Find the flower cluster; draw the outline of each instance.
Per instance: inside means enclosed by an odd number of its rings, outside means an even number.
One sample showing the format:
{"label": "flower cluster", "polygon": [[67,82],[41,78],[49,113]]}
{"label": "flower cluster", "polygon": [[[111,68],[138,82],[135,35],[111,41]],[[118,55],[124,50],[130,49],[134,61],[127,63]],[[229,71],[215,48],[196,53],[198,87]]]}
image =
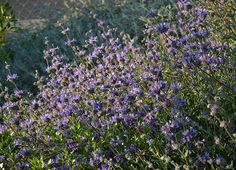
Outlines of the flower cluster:
{"label": "flower cluster", "polygon": [[[236,144],[235,139],[236,128],[235,123],[235,105],[235,93],[232,89],[231,82],[226,82],[223,75],[228,73],[225,64],[231,64],[227,58],[227,50],[231,49],[218,41],[211,34],[211,29],[206,26],[208,14],[207,9],[195,8],[189,1],[183,0],[177,3],[179,9],[176,22],[170,23],[166,22],[150,24],[146,31],[147,35],[145,47],[139,44],[122,32],[119,37],[114,37],[115,30],[106,28],[103,23],[98,23],[103,30],[102,35],[89,37],[84,46],[79,46],[68,38],[66,46],[74,51],[75,60],[68,62],[68,57],[59,52],[59,48],[52,47],[44,51],[44,57],[48,65],[46,69],[47,75],[41,77],[36,74],[38,92],[36,96],[27,93],[17,88],[14,82],[18,75],[10,73],[6,80],[13,82],[16,88],[12,94],[8,89],[2,89],[1,95],[0,116],[0,158],[3,167],[32,168],[41,169],[45,168],[68,169],[78,168],[111,169],[131,167],[135,169],[160,168],[164,167],[168,168],[181,167],[185,169],[202,167],[207,168],[222,168],[226,166],[230,168],[234,166]],[[158,11],[152,11],[151,20],[156,18]],[[69,27],[61,32],[69,37]]]}

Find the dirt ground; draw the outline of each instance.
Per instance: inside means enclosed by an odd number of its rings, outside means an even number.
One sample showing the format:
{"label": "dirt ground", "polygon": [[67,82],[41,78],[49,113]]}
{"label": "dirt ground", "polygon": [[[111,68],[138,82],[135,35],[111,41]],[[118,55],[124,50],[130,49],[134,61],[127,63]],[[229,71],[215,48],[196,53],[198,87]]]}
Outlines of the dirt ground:
{"label": "dirt ground", "polygon": [[66,9],[64,5],[64,0],[10,0],[10,3],[13,8],[15,14],[19,20],[25,20],[52,19],[52,20],[56,19],[61,16],[66,12]]}

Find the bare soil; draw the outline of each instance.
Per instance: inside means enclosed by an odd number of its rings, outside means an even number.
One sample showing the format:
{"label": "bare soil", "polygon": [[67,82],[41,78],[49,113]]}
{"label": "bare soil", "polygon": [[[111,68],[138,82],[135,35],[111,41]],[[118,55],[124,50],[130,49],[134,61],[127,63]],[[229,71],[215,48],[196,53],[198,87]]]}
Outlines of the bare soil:
{"label": "bare soil", "polygon": [[13,8],[14,12],[16,16],[19,20],[28,20],[49,19],[54,20],[64,15],[66,11],[66,8],[64,4],[64,0],[10,0],[10,3]]}

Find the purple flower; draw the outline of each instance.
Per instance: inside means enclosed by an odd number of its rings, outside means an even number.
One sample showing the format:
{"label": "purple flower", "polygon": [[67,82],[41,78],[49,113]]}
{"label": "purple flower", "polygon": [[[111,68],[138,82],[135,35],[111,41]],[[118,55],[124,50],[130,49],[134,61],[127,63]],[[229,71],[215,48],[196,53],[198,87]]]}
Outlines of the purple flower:
{"label": "purple flower", "polygon": [[62,154],[58,154],[58,156],[57,154],[53,160],[52,158],[52,163],[59,163],[60,161],[63,157],[63,155]]}
{"label": "purple flower", "polygon": [[115,159],[119,162],[124,162],[126,160],[124,155],[123,154],[119,154],[115,156]]}
{"label": "purple flower", "polygon": [[177,83],[173,82],[175,83],[171,83],[171,86],[172,90],[176,92],[176,91],[180,90],[182,86],[181,83]]}
{"label": "purple flower", "polygon": [[105,24],[105,21],[101,20],[98,21],[98,26],[102,28],[104,28]]}
{"label": "purple flower", "polygon": [[135,144],[131,144],[129,150],[129,152],[133,153],[136,152],[137,148]]}
{"label": "purple flower", "polygon": [[198,149],[201,149],[204,145],[205,140],[204,142],[204,140],[200,140],[196,142],[195,145]]}
{"label": "purple flower", "polygon": [[182,132],[183,137],[182,138],[181,140],[183,143],[190,142],[195,135],[196,137],[197,131],[193,128],[189,128],[191,129],[188,129]]}
{"label": "purple flower", "polygon": [[52,116],[52,114],[47,113],[45,114],[40,116],[40,118],[43,122],[47,122],[51,120]]}
{"label": "purple flower", "polygon": [[233,88],[234,93],[236,93],[236,85],[234,85]]}
{"label": "purple flower", "polygon": [[189,1],[185,2],[183,4],[186,10],[188,10],[192,9],[193,6],[192,5]]}
{"label": "purple flower", "polygon": [[15,157],[16,159],[23,158],[29,155],[31,150],[30,148],[25,148],[21,150],[20,151],[16,156],[15,154]]}
{"label": "purple flower", "polygon": [[114,157],[115,153],[114,155],[114,152],[109,149],[107,150],[106,150],[105,154],[106,158],[109,158],[107,159]]}
{"label": "purple flower", "polygon": [[92,94],[93,93],[95,92],[95,88],[92,86],[91,86],[87,88],[87,91]]}
{"label": "purple flower", "polygon": [[24,94],[23,90],[15,90],[14,93],[15,96],[19,98],[23,96]]}
{"label": "purple flower", "polygon": [[196,16],[199,17],[205,17],[203,18],[207,17],[208,13],[208,10],[206,9],[200,8],[196,8],[195,11]]}
{"label": "purple flower", "polygon": [[99,170],[111,170],[111,169],[107,163],[104,163],[100,164],[100,165],[98,169]]}
{"label": "purple flower", "polygon": [[15,81],[18,77],[17,74],[9,74],[7,77],[7,81],[11,82]]}
{"label": "purple flower", "polygon": [[93,167],[99,164],[103,161],[103,156],[101,151],[96,152],[98,153],[93,152],[91,156],[92,156],[90,159],[89,164]]}
{"label": "purple flower", "polygon": [[194,36],[200,39],[205,38],[207,38],[210,34],[211,33],[207,30],[201,30],[199,31],[194,33]]}
{"label": "purple flower", "polygon": [[150,17],[156,17],[158,13],[158,10],[156,9],[151,9],[151,10],[148,15]]}
{"label": "purple flower", "polygon": [[161,33],[166,33],[170,28],[170,24],[168,23],[161,23],[157,25],[157,31]]}
{"label": "purple flower", "polygon": [[4,156],[0,155],[0,162],[3,162]]}
{"label": "purple flower", "polygon": [[217,165],[223,165],[225,161],[224,158],[218,155],[216,155],[215,161]]}
{"label": "purple flower", "polygon": [[169,141],[173,138],[174,134],[174,133],[179,127],[179,125],[177,121],[173,120],[172,121],[166,122],[161,128],[162,133],[166,136],[167,140]]}
{"label": "purple flower", "polygon": [[172,98],[175,107],[178,109],[180,109],[184,108],[185,104],[186,106],[186,101],[181,97],[177,95],[178,96],[173,97],[173,100]]}
{"label": "purple flower", "polygon": [[206,164],[208,160],[209,162],[211,158],[209,152],[204,152],[202,155],[198,156],[198,159],[201,163]]}
{"label": "purple flower", "polygon": [[69,165],[63,165],[59,167],[58,166],[57,170],[70,170],[71,169]]}
{"label": "purple flower", "polygon": [[88,43],[90,43],[92,45],[96,43],[97,41],[97,36],[93,37],[93,36],[89,38]]}
{"label": "purple flower", "polygon": [[32,118],[30,118],[26,120],[20,124],[21,127],[26,129],[29,128],[34,124],[35,120]]}
{"label": "purple flower", "polygon": [[71,40],[69,40],[65,42],[65,45],[68,46],[74,46],[79,44],[79,42],[77,40],[73,39]]}
{"label": "purple flower", "polygon": [[18,105],[16,104],[18,103],[14,102],[8,101],[10,102],[5,102],[3,106],[2,105],[2,109],[9,111],[9,110],[13,109]]}
{"label": "purple flower", "polygon": [[69,121],[65,116],[64,118],[60,119],[57,121],[57,125],[56,130],[62,129],[66,127]]}
{"label": "purple flower", "polygon": [[33,100],[31,106],[29,107],[33,110],[37,110],[39,106],[39,103],[35,100]]}
{"label": "purple flower", "polygon": [[4,133],[6,129],[7,131],[8,127],[5,125],[1,125],[0,123],[0,134]]}
{"label": "purple flower", "polygon": [[123,141],[119,138],[119,135],[118,137],[114,138],[111,139],[111,144],[114,148],[115,147],[122,145]]}

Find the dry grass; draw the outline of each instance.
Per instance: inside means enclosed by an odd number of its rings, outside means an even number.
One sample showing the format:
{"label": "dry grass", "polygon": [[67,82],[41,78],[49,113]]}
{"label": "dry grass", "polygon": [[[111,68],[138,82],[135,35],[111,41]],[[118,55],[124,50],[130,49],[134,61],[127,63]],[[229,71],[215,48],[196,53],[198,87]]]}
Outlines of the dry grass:
{"label": "dry grass", "polygon": [[62,15],[64,11],[65,12],[64,0],[15,0],[11,0],[11,5],[13,8],[15,14],[19,20],[23,20],[40,19],[44,18],[51,19],[56,19],[61,13]]}

